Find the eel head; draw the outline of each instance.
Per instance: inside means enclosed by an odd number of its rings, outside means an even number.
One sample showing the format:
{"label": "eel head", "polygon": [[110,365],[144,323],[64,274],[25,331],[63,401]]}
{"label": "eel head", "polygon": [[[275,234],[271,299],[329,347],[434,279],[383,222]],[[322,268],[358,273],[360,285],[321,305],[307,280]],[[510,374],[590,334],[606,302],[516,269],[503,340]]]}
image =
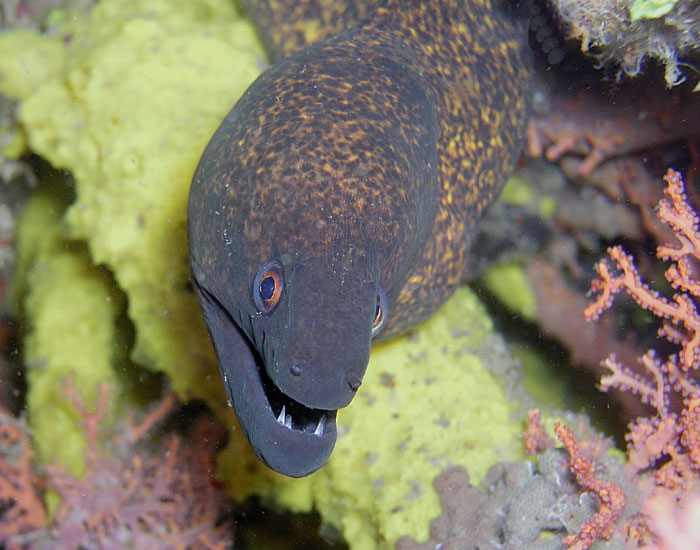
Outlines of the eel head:
{"label": "eel head", "polygon": [[[224,382],[240,423],[256,455],[273,470],[292,477],[308,475],[326,463],[336,441],[335,411],[350,404],[359,387],[368,364],[371,342],[384,327],[414,258],[431,232],[436,203],[435,111],[420,85],[421,76],[407,73],[401,64],[383,58],[378,70],[347,46],[330,44],[298,53],[273,66],[254,83],[226,117],[205,149],[193,178],[189,206],[189,238],[192,278],[215,348]],[[348,78],[357,79],[356,85],[348,87]],[[380,99],[384,109],[375,108]]]}
{"label": "eel head", "polygon": [[[336,410],[349,404],[360,385],[368,362],[372,335],[382,325],[386,304],[383,292],[373,282],[345,283],[345,289],[331,297],[323,272],[303,265],[289,265],[284,261],[274,260],[263,265],[252,281],[249,293],[251,302],[261,309],[240,314],[240,304],[230,302],[224,294],[209,290],[193,276],[194,284],[216,351],[225,386],[242,428],[255,453],[270,468],[289,477],[301,477],[316,471],[328,460],[336,440]],[[353,315],[344,316],[342,309],[328,303],[340,295]],[[334,313],[324,320],[317,312],[325,307]],[[270,298],[278,302],[269,308]],[[341,347],[332,342],[343,342]]]}

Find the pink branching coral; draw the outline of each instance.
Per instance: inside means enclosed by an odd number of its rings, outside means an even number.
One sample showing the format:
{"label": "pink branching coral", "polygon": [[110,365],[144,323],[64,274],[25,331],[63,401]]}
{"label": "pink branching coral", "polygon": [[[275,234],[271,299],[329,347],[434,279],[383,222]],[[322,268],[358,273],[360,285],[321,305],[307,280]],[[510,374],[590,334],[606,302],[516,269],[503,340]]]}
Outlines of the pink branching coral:
{"label": "pink branching coral", "polygon": [[642,546],[642,550],[698,550],[700,546],[700,501],[700,493],[694,493],[686,498],[683,506],[679,509],[673,497],[662,494],[650,497],[645,504],[644,511],[656,540],[652,543]]}
{"label": "pink branching coral", "polygon": [[219,434],[213,425],[202,419],[193,430],[197,437],[185,440],[177,435],[166,436],[152,449],[137,448],[136,444],[158,423],[172,411],[176,403],[175,395],[169,395],[140,424],[134,425],[128,422],[119,425],[120,435],[105,447],[103,427],[110,391],[103,387],[93,412],[89,411],[81,401],[72,385],[68,384],[66,390],[80,414],[87,437],[86,474],[77,479],[58,466],[46,467],[46,485],[61,496],[61,503],[49,527],[9,539],[7,550],[30,548],[34,550],[65,548],[99,548],[103,549],[144,548],[163,550],[226,550],[233,547],[232,526],[226,516],[228,499],[213,478],[214,459]]}
{"label": "pink branching coral", "polygon": [[[700,296],[700,282],[693,273],[700,263],[700,234],[698,217],[687,201],[681,175],[670,168],[665,177],[667,198],[659,203],[658,217],[672,229],[679,245],[662,245],[657,248],[657,257],[672,262],[664,275],[676,292],[670,299],[645,284],[630,257],[621,247],[611,247],[608,252],[615,265],[611,267],[607,260],[601,260],[597,267],[599,277],[590,285],[597,298],[583,312],[589,320],[595,319],[611,305],[615,295],[624,290],[641,306],[664,321],[659,334],[680,347],[678,352],[662,360],[654,350],[647,351],[640,360],[650,378],[639,376],[610,356],[603,364],[611,373],[600,380],[604,390],[615,387],[631,391],[655,409],[654,416],[638,418],[629,425],[627,471],[637,482],[647,497],[673,504],[678,518],[688,513],[686,496],[700,492],[700,386],[697,381],[700,368],[700,316],[696,303]],[[664,537],[656,530],[663,519],[656,516],[659,507],[651,505],[658,500],[651,500],[645,510],[648,528],[658,541]],[[682,410],[676,413],[670,404],[673,390],[681,394]],[[646,548],[666,548],[652,545]],[[643,532],[638,538],[644,540]]]}

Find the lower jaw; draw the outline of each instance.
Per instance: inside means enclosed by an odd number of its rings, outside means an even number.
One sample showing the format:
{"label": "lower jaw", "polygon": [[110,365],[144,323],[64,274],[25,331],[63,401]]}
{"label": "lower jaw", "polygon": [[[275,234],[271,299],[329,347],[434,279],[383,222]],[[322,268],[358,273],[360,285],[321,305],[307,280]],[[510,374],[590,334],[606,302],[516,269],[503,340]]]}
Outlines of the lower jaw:
{"label": "lower jaw", "polygon": [[[246,353],[239,353],[233,371],[227,378],[227,390],[242,428],[253,450],[260,460],[276,472],[291,477],[304,477],[316,471],[326,463],[334,447],[337,436],[336,411],[308,408],[287,397],[267,378],[259,357],[246,341]],[[283,422],[278,422],[284,406]],[[246,338],[239,333],[239,338]]]}

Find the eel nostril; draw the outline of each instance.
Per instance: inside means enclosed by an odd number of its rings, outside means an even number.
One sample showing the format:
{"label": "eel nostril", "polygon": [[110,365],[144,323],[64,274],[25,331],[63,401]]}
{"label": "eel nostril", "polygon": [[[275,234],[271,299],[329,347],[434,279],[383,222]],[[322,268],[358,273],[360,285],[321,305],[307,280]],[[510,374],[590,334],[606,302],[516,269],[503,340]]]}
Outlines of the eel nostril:
{"label": "eel nostril", "polygon": [[301,374],[303,373],[302,362],[299,362],[295,363],[290,367],[290,371],[292,375],[297,377],[302,375]]}
{"label": "eel nostril", "polygon": [[361,385],[362,381],[361,377],[354,373],[347,373],[346,376],[346,380],[350,387],[353,392],[357,391]]}

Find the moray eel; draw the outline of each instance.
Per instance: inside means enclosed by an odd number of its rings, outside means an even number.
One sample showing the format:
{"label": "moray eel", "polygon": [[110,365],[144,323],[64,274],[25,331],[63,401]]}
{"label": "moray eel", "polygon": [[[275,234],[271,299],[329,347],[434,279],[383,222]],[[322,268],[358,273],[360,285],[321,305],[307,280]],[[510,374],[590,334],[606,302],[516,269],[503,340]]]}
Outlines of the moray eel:
{"label": "moray eel", "polygon": [[531,65],[526,49],[526,32],[500,0],[391,0],[360,5],[322,0],[286,4],[278,0],[248,5],[276,62],[254,82],[222,122],[203,153],[193,178],[189,206],[189,237],[192,277],[219,361],[224,383],[241,426],[256,454],[270,469],[297,478],[314,472],[328,460],[336,439],[335,411],[349,404],[363,381],[372,342],[404,332],[433,314],[463,280],[470,240],[483,209],[493,200],[513,167],[524,132]]}

